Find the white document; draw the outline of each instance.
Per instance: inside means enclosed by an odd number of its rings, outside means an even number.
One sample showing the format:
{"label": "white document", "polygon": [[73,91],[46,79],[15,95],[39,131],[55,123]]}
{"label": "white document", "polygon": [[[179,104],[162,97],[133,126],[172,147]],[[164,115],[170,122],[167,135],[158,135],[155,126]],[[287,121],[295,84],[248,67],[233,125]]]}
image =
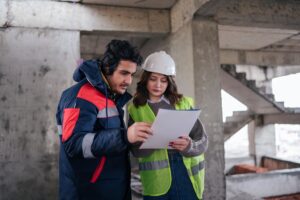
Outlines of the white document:
{"label": "white document", "polygon": [[147,141],[141,145],[140,149],[156,149],[169,148],[169,142],[174,140],[181,136],[188,136],[200,114],[200,109],[192,110],[177,110],[159,109],[155,120],[152,125],[151,129],[153,130],[153,135],[149,137]]}

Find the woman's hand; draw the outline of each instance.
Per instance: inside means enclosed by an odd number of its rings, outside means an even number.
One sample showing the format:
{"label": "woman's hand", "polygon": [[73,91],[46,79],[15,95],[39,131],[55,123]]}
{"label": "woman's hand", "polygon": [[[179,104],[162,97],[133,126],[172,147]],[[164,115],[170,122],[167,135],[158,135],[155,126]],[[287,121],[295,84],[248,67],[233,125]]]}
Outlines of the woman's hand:
{"label": "woman's hand", "polygon": [[188,136],[182,136],[178,138],[179,139],[174,140],[169,143],[169,146],[177,150],[182,152],[183,151],[187,149],[191,142],[191,138]]}

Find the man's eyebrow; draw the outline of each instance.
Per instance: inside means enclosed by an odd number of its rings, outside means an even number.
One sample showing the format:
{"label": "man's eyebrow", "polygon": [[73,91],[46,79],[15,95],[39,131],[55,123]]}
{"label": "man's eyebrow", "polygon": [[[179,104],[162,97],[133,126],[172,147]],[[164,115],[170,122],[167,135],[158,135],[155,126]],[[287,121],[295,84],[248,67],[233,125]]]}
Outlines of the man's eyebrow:
{"label": "man's eyebrow", "polygon": [[120,71],[124,73],[124,72],[130,74],[135,74],[137,72],[135,71],[132,73],[129,71],[125,69],[120,69]]}
{"label": "man's eyebrow", "polygon": [[129,73],[131,72],[125,69],[122,69],[120,71],[122,72]]}

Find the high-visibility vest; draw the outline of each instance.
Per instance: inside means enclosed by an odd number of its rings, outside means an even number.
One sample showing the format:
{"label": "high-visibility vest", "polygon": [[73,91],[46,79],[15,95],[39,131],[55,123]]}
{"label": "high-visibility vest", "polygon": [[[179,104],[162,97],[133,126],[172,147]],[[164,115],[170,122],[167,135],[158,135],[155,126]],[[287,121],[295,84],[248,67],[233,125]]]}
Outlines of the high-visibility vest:
{"label": "high-visibility vest", "polygon": [[[159,196],[167,193],[171,186],[172,180],[170,166],[169,162],[167,149],[159,149],[161,150],[156,150],[150,155],[146,157],[138,158],[139,164],[139,171],[143,188],[143,195],[152,196]],[[191,157],[183,157],[183,161],[186,168],[193,187],[196,194],[199,199],[202,199],[204,188],[204,177],[205,173],[204,166],[204,154],[200,154],[202,155]],[[146,122],[151,123],[155,120],[155,115],[151,109],[148,104],[142,106],[136,107],[131,103],[128,108],[129,113],[132,119],[136,122]],[[183,97],[180,102],[175,105],[176,110],[185,110],[190,109],[193,105],[193,101],[191,98]]]}

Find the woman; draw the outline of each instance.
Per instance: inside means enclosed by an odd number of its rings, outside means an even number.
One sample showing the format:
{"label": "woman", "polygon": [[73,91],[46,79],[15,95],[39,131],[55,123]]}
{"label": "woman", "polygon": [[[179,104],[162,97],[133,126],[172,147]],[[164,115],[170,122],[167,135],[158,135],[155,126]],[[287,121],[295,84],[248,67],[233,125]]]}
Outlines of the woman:
{"label": "woman", "polygon": [[[132,150],[133,155],[137,157],[139,162],[139,170],[142,182],[144,199],[146,200],[173,199],[171,200],[182,199],[187,200],[202,199],[204,187],[204,153],[207,148],[207,137],[200,121],[198,119],[188,136],[183,136],[169,143],[170,148],[162,149],[139,149],[141,143],[135,144]],[[143,66],[144,71],[137,85],[137,90],[133,102],[129,106],[129,124],[136,122],[145,122],[152,123],[157,113],[160,108],[169,109],[184,110],[193,108],[192,98],[185,97],[177,92],[177,87],[173,77],[176,75],[175,64],[172,58],[163,51],[152,53],[147,57]]]}

